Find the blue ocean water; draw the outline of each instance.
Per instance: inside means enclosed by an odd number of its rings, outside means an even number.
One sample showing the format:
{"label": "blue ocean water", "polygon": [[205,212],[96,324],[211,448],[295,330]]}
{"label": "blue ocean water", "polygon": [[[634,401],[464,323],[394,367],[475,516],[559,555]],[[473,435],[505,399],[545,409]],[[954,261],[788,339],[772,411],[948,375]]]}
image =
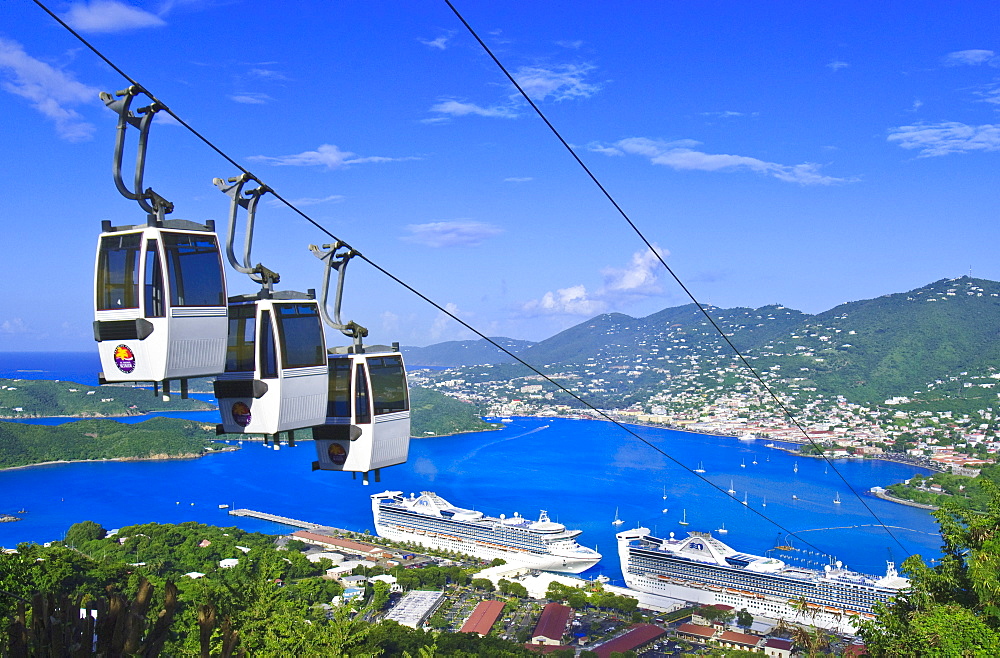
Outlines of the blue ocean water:
{"label": "blue ocean water", "polygon": [[[604,553],[601,563],[585,575],[603,574],[621,580],[614,532],[641,524],[660,534],[716,530],[724,524],[729,534],[716,536],[739,550],[760,554],[780,541],[808,551],[830,553],[856,570],[882,574],[887,558],[900,562],[910,552],[938,558],[940,541],[933,518],[924,510],[888,503],[863,492],[864,501],[903,544],[901,549],[825,463],[764,447],[764,441],[746,441],[654,428],[632,427],[633,431],[691,469],[703,463],[706,478],[724,491],[715,490],[670,460],[610,423],[567,419],[516,418],[499,431],[413,440],[408,463],[382,471],[382,483],[364,486],[348,474],[309,471],[315,455],[311,442],[276,451],[248,441],[241,450],[192,460],[61,464],[0,471],[0,512],[26,511],[19,522],[0,524],[0,545],[59,539],[74,521],[93,520],[108,528],[149,521],[166,522],[196,521],[271,533],[282,532],[283,526],[229,515],[217,505],[228,504],[360,531],[373,529],[369,495],[387,489],[407,492],[434,491],[454,504],[490,513],[536,517],[541,509],[566,526],[583,530],[580,541]],[[859,493],[908,478],[923,469],[883,461],[839,460],[836,467]],[[217,423],[215,412],[194,412],[184,416]],[[612,526],[616,509],[625,524]],[[753,512],[772,518],[781,529]],[[678,524],[685,513],[690,526]],[[730,481],[737,494],[728,496]],[[839,492],[842,504],[832,502]]]}

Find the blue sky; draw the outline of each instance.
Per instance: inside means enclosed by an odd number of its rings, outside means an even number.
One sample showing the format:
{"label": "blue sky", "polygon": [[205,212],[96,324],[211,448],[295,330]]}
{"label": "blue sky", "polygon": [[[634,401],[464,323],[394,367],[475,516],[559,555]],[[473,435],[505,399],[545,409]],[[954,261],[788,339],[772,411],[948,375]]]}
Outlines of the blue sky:
{"label": "blue sky", "polygon": [[[1000,280],[997,252],[1000,176],[1000,7],[995,3],[836,3],[492,2],[456,0],[456,5],[701,301],[724,307],[779,303],[814,314],[846,301],[898,292],[962,274]],[[540,340],[602,311],[640,316],[688,301],[442,2],[335,2],[255,3],[170,1],[55,3],[50,7],[190,124],[340,238],[489,335]],[[7,280],[0,308],[0,350],[91,350],[93,256],[101,219],[122,225],[143,220],[139,207],[116,194],[110,173],[116,117],[97,97],[127,84],[30,1],[9,0],[0,11],[0,148],[5,155],[0,210]],[[153,127],[146,182],[177,206],[172,217],[225,222],[228,199],[212,186],[212,178],[235,175],[234,169],[180,126],[162,120]],[[466,331],[362,262],[351,265],[343,316],[370,327],[373,341],[420,345],[470,337]],[[326,237],[282,206],[263,204],[253,258],[282,273],[282,289],[319,287],[322,268],[306,247]],[[254,290],[246,276],[230,273],[231,293]]]}

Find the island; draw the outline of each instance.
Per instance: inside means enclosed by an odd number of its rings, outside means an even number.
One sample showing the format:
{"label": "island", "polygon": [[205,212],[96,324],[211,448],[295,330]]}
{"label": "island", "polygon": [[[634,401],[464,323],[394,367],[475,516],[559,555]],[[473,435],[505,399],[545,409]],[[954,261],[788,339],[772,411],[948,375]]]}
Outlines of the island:
{"label": "island", "polygon": [[216,407],[204,401],[192,398],[184,399],[176,396],[166,403],[149,389],[135,387],[131,385],[115,385],[93,386],[64,381],[17,379],[0,379],[0,418],[10,418],[14,419],[52,417],[119,417],[140,415],[160,411],[209,411]]}
{"label": "island", "polygon": [[0,469],[38,464],[88,460],[137,460],[193,458],[213,452],[235,449],[215,442],[214,427],[190,420],[160,417],[129,425],[110,420],[90,419],[53,426],[0,422]]}

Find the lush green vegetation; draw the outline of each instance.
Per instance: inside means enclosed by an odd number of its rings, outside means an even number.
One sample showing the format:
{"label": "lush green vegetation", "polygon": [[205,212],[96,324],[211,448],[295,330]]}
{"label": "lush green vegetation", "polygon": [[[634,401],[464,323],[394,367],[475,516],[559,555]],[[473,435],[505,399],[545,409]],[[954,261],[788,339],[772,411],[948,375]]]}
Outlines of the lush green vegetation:
{"label": "lush green vegetation", "polygon": [[[930,475],[912,477],[908,483],[896,484],[887,487],[887,491],[895,497],[920,503],[941,507],[947,505],[960,509],[981,512],[986,512],[992,498],[988,486],[1000,484],[1000,464],[982,468],[979,476],[975,478],[947,473],[937,473]],[[942,488],[942,492],[924,490],[936,484]]]}
{"label": "lush green vegetation", "polygon": [[164,402],[147,389],[109,385],[97,387],[62,381],[11,379],[0,379],[0,418],[60,417],[100,417],[140,415],[154,411],[211,410],[213,406],[203,401],[191,398],[182,400],[178,395],[174,395],[170,402]]}
{"label": "lush green vegetation", "polygon": [[[310,563],[300,552],[275,548],[270,537],[233,528],[220,528],[193,523],[174,525],[145,524],[123,528],[111,537],[96,523],[84,522],[69,528],[65,542],[48,547],[22,543],[15,554],[0,554],[3,591],[0,600],[0,655],[92,655],[89,644],[94,636],[106,655],[253,656],[531,656],[522,646],[493,637],[482,638],[458,633],[439,634],[406,628],[392,622],[371,623],[371,616],[389,600],[384,587],[370,587],[365,601],[342,607],[329,607],[330,601],[342,591],[338,583],[320,577],[329,562]],[[78,610],[89,607],[99,610],[96,628],[89,627]],[[102,622],[127,609],[118,626]],[[223,569],[220,559],[237,558],[237,565]]]}
{"label": "lush green vegetation", "polygon": [[419,438],[435,435],[445,435],[465,432],[482,431],[497,429],[497,425],[482,422],[480,410],[474,405],[457,400],[434,390],[418,387],[410,388],[411,420],[411,436]]}
{"label": "lush green vegetation", "polygon": [[943,537],[943,558],[933,567],[927,565],[919,555],[908,558],[902,565],[911,580],[911,591],[898,596],[888,605],[876,604],[876,619],[862,623],[861,635],[871,656],[1000,656],[1000,516],[1000,488],[990,480],[984,480],[983,487],[990,499],[984,515],[948,505],[934,513]]}
{"label": "lush green vegetation", "polygon": [[546,599],[565,601],[567,605],[577,610],[589,607],[614,610],[630,614],[637,610],[638,600],[631,597],[613,594],[605,591],[599,584],[589,593],[585,590],[578,587],[568,586],[553,580],[546,593]]}
{"label": "lush green vegetation", "polygon": [[218,446],[212,442],[216,435],[202,424],[188,420],[158,417],[136,424],[125,424],[110,420],[85,420],[54,426],[47,426],[5,422],[0,422],[0,469],[50,461],[100,459],[140,459],[199,456]]}

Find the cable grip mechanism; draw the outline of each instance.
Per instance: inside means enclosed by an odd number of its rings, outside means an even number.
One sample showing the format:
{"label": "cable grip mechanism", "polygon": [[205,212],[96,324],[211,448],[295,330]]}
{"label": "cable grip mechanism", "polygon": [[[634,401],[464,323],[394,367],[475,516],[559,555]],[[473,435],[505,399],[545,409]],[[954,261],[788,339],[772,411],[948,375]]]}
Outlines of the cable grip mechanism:
{"label": "cable grip mechanism", "polygon": [[[321,316],[325,323],[353,340],[355,352],[359,353],[363,351],[362,339],[368,335],[368,329],[353,321],[345,323],[341,320],[341,309],[347,265],[351,258],[360,254],[341,240],[333,244],[326,244],[321,246],[309,245],[309,250],[318,258],[326,264],[319,304]],[[330,274],[331,270],[337,270],[338,276],[333,317],[329,315],[327,306],[330,284]]]}
{"label": "cable grip mechanism", "polygon": [[[253,281],[262,285],[264,289],[271,290],[274,284],[280,282],[280,275],[259,263],[252,266],[251,255],[256,211],[261,196],[274,191],[251,174],[247,172],[236,177],[228,178],[228,182],[218,178],[213,179],[214,185],[231,198],[228,229],[226,243],[226,255],[231,266],[239,272],[249,275]],[[237,258],[234,245],[238,215],[240,206],[247,210],[242,259]],[[244,191],[245,185],[251,181],[258,183],[257,187]]]}
{"label": "cable grip mechanism", "polygon": [[[100,97],[107,107],[118,114],[118,121],[113,164],[113,175],[116,187],[125,198],[137,201],[140,207],[149,215],[151,220],[162,221],[165,214],[172,213],[174,205],[150,188],[143,189],[143,182],[149,132],[155,113],[168,108],[153,98],[145,89],[138,85],[132,85],[127,88],[113,93],[101,92]],[[122,162],[127,130],[130,125],[139,131],[133,183],[131,189],[124,183],[122,175]],[[151,105],[137,109],[134,114],[130,108],[134,99],[141,93],[152,99]]]}

